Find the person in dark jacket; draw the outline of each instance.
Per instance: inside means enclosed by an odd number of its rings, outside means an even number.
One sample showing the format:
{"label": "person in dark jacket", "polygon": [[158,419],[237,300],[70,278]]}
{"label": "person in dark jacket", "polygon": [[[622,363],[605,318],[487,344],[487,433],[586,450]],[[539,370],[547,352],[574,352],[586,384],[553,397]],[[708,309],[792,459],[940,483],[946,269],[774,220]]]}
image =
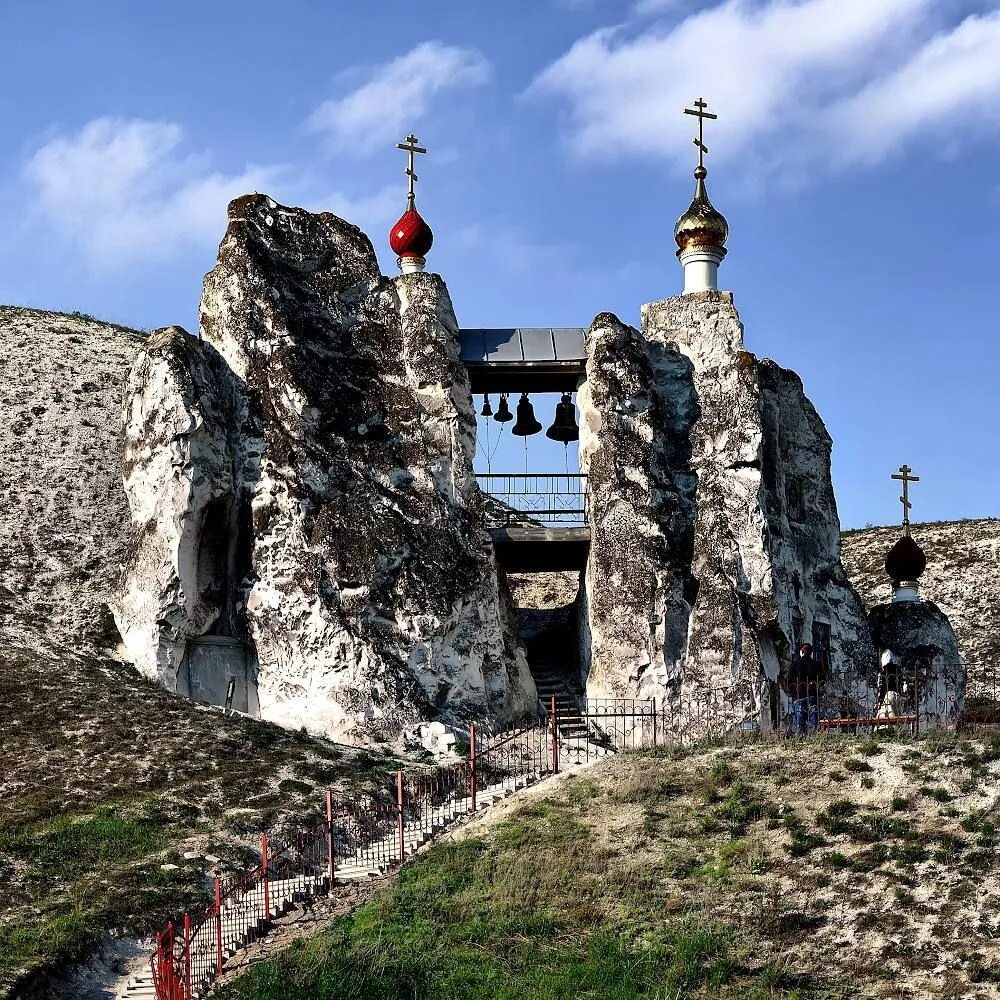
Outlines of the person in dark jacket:
{"label": "person in dark jacket", "polygon": [[787,693],[791,699],[796,731],[801,734],[817,731],[818,725],[818,699],[821,669],[813,656],[811,645],[807,643],[801,646],[798,657],[791,663],[787,676]]}

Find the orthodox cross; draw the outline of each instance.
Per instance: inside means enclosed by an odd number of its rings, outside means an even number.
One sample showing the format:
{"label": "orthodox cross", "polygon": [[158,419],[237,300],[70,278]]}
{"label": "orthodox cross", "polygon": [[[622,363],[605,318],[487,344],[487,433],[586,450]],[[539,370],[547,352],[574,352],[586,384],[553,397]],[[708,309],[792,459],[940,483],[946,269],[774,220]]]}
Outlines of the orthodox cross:
{"label": "orthodox cross", "polygon": [[698,137],[692,141],[699,150],[699,167],[704,169],[704,155],[710,151],[703,141],[703,127],[705,119],[717,120],[718,116],[706,110],[708,106],[701,97],[694,102],[694,109],[684,109],[684,113],[689,115],[696,116],[699,120],[699,130]]}
{"label": "orthodox cross", "polygon": [[428,150],[418,145],[419,139],[412,133],[406,136],[404,142],[397,144],[397,148],[408,153],[408,163],[406,174],[409,180],[408,199],[408,207],[413,209],[415,202],[415,193],[414,186],[418,178],[414,170],[414,154],[426,154]]}
{"label": "orthodox cross", "polygon": [[910,522],[909,519],[909,512],[912,506],[909,500],[909,483],[920,482],[920,477],[909,475],[913,471],[909,466],[904,464],[900,468],[898,473],[892,474],[891,479],[903,482],[902,488],[903,492],[900,498],[904,510],[903,521],[904,534],[909,535]]}

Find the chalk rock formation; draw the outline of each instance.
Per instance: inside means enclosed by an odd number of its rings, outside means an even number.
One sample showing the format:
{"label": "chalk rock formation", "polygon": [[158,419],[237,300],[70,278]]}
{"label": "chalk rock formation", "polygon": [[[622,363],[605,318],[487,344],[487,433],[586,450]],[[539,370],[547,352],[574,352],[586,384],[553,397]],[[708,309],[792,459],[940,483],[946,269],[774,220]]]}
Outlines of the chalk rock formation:
{"label": "chalk rock formation", "polygon": [[52,642],[115,647],[119,637],[107,605],[114,593],[118,566],[127,544],[128,511],[121,478],[120,413],[125,378],[145,339],[139,332],[83,316],[0,306],[0,587],[7,587]]}
{"label": "chalk rock formation", "polygon": [[228,438],[231,417],[229,372],[214,350],[176,326],[154,331],[132,369],[125,392],[123,476],[134,528],[123,576],[123,589],[117,605],[117,619],[126,647],[133,651],[134,661],[143,673],[176,691],[187,640],[210,632],[233,635],[234,605],[240,590],[229,583],[230,550],[236,540],[233,524],[233,458]]}
{"label": "chalk rock formation", "polygon": [[[257,695],[263,717],[344,738],[390,737],[425,718],[483,714],[509,720],[534,705],[534,691],[484,529],[472,467],[474,424],[466,372],[458,356],[457,327],[447,290],[438,275],[417,272],[390,281],[380,274],[370,241],[357,228],[335,217],[286,208],[261,195],[234,200],[216,268],[207,276],[201,307],[201,338],[223,362],[210,404],[193,405],[185,388],[201,379],[199,351],[188,350],[185,376],[163,384],[164,400],[147,399],[139,409],[160,414],[131,452],[144,455],[143,470],[130,472],[133,510],[148,511],[157,503],[193,528],[168,530],[162,540],[175,556],[133,554],[124,592],[135,606],[143,594],[157,606],[162,635],[156,641],[176,663],[179,635],[213,627],[225,606],[238,610],[231,634],[245,634],[257,661]],[[250,510],[244,574],[239,557],[240,515],[225,519],[229,560],[222,593],[204,594],[202,582],[183,569],[192,561],[200,509],[231,492],[228,512]],[[182,481],[167,485],[177,466],[161,454],[165,448],[184,460]],[[229,435],[222,436],[214,415],[224,415]],[[184,422],[198,429],[194,442]]]}
{"label": "chalk rock formation", "polygon": [[743,350],[743,329],[728,293],[708,292],[666,299],[643,307],[643,336],[606,316],[598,316],[589,334],[588,389],[581,393],[581,465],[590,475],[592,541],[587,583],[592,642],[589,692],[630,696],[678,693],[751,705],[761,675],[773,680],[799,640],[828,647],[832,672],[874,671],[874,655],[864,610],[841,565],[839,524],[830,475],[831,439],[794,374]]}
{"label": "chalk rock formation", "polygon": [[880,659],[879,683],[881,708],[899,714],[916,712],[921,730],[935,724],[953,722],[963,706],[966,688],[966,671],[959,652],[957,639],[947,616],[932,602],[921,600],[876,605],[869,614],[873,642]]}
{"label": "chalk rock formation", "polygon": [[[589,522],[591,539],[585,599],[589,638],[588,694],[599,697],[647,697],[659,694],[678,674],[678,665],[683,656],[690,610],[695,478],[687,469],[688,430],[697,411],[690,375],[690,365],[678,352],[657,352],[655,373],[651,349],[636,330],[606,313],[598,316],[587,333],[587,379],[579,391],[581,471],[589,476]],[[660,380],[674,391],[664,396],[657,392]]]}

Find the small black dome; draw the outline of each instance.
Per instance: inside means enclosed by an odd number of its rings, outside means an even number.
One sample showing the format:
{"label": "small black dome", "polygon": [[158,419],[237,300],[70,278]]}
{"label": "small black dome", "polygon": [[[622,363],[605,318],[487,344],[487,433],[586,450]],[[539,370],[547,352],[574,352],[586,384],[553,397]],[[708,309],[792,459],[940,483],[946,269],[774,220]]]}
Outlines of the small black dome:
{"label": "small black dome", "polygon": [[888,552],[885,561],[885,569],[894,584],[898,585],[903,581],[917,581],[926,568],[927,559],[922,549],[909,535],[903,535]]}

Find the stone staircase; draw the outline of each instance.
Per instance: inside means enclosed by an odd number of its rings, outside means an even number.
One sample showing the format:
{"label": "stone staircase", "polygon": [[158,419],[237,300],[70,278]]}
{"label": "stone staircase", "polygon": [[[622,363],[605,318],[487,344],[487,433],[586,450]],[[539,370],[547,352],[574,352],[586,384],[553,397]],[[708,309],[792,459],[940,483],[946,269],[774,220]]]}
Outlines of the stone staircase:
{"label": "stone staircase", "polygon": [[[264,934],[272,921],[286,914],[295,904],[312,895],[325,895],[331,891],[328,876],[323,875],[271,879],[268,883],[266,905],[263,882],[237,898],[224,899],[221,915],[223,963]],[[468,796],[443,804],[432,828],[423,821],[406,822],[403,832],[403,858],[400,858],[399,834],[396,829],[382,840],[358,849],[354,854],[334,858],[337,884],[370,879],[382,875],[416,853],[452,823],[472,813],[472,798]],[[476,810],[484,809],[540,779],[536,776],[525,775],[477,790]],[[151,967],[147,966],[129,977],[123,988],[116,993],[117,1000],[157,1000]],[[217,960],[215,921],[211,918],[192,934],[192,955],[200,957],[212,968]],[[193,974],[192,995],[199,998],[208,994],[209,981],[196,982]]]}
{"label": "stone staircase", "polygon": [[562,671],[545,666],[532,666],[532,675],[535,681],[539,702],[546,712],[550,711],[553,697],[555,701],[560,736],[566,739],[585,739],[588,734],[588,728],[580,719],[580,698],[570,687]]}

